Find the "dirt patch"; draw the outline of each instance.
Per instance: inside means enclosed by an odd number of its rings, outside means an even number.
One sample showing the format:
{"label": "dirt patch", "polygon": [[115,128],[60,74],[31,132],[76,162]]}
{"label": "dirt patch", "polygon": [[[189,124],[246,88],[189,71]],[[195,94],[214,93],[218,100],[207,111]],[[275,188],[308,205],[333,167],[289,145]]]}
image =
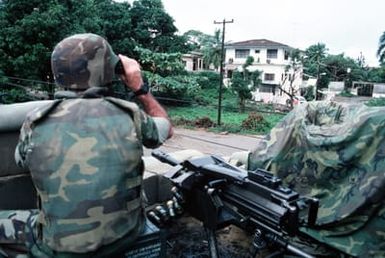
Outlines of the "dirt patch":
{"label": "dirt patch", "polygon": [[200,117],[193,120],[189,120],[182,117],[178,117],[172,121],[174,125],[184,126],[188,126],[202,128],[209,128],[215,126],[215,123],[208,117]]}
{"label": "dirt patch", "polygon": [[[192,258],[209,258],[208,243],[205,231],[200,222],[189,216],[184,216],[176,221],[168,230],[169,235],[167,241],[168,239],[167,257],[177,258],[175,257]],[[249,248],[251,244],[251,236],[249,236],[242,230],[234,226],[230,226],[216,232],[219,252],[219,257],[228,258],[235,257],[239,258],[250,257],[249,252]]]}

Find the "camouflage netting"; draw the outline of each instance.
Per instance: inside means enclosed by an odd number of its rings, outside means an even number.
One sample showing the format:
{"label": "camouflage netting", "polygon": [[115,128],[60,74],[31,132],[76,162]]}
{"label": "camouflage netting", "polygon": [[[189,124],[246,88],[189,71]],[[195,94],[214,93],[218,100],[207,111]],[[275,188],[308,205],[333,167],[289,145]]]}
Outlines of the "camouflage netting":
{"label": "camouflage netting", "polygon": [[248,168],[252,170],[258,168],[264,168],[273,172],[282,179],[286,184],[302,194],[316,197],[320,199],[320,207],[318,215],[317,225],[314,229],[302,228],[303,232],[344,252],[356,256],[376,256],[385,257],[385,144],[385,108],[373,107],[368,107],[364,105],[344,105],[331,102],[311,102],[300,106],[287,115],[283,121],[273,128],[269,135],[254,148],[249,157]]}

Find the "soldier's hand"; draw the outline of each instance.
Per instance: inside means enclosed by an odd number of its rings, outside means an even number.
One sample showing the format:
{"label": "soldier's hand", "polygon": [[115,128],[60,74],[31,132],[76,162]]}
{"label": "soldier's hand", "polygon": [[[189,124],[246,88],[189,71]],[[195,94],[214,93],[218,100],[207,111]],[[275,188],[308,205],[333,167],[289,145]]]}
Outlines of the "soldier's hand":
{"label": "soldier's hand", "polygon": [[141,69],[139,63],[135,60],[126,56],[119,54],[119,57],[122,63],[124,70],[124,74],[121,75],[121,79],[125,84],[128,87],[134,92],[140,89],[140,88],[143,83],[143,81],[141,73]]}

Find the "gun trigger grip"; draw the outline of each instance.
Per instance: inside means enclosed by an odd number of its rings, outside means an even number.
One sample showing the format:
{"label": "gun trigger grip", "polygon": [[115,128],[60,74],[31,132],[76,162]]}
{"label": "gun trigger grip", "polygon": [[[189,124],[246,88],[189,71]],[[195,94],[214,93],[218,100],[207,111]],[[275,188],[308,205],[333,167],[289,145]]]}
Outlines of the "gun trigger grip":
{"label": "gun trigger grip", "polygon": [[226,185],[227,184],[227,180],[225,179],[217,179],[219,180],[214,180],[209,182],[208,185],[209,188],[216,188],[214,189],[220,188]]}
{"label": "gun trigger grip", "polygon": [[223,206],[223,204],[221,200],[217,194],[217,189],[213,188],[207,188],[207,194],[209,197],[209,198],[213,204],[216,208],[219,208]]}

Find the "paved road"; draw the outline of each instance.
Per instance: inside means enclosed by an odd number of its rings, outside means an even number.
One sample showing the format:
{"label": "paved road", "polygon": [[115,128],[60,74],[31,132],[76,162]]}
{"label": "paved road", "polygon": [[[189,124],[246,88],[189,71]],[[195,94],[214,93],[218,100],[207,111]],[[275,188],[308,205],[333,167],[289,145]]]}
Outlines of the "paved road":
{"label": "paved road", "polygon": [[[252,149],[255,144],[260,140],[262,136],[248,136],[232,134],[220,134],[208,132],[204,130],[199,129],[195,130],[184,129],[180,128],[174,128],[174,136],[165,143],[160,149],[161,149],[167,152],[173,152],[186,149],[194,149],[199,151],[205,154],[216,154],[222,156],[228,156],[235,152],[240,151],[246,151]],[[150,155],[150,150],[145,150],[145,156]]]}

